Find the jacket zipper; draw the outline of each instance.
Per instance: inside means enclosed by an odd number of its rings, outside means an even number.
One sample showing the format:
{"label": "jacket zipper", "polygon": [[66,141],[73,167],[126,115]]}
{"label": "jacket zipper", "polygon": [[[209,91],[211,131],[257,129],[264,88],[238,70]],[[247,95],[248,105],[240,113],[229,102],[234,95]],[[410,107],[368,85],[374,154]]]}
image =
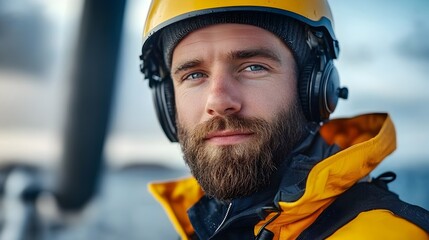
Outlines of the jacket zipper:
{"label": "jacket zipper", "polygon": [[216,234],[221,227],[222,227],[226,220],[229,214],[230,210],[232,206],[232,202],[230,202],[228,208],[227,207],[227,211],[225,215],[225,216],[220,224],[215,231],[214,234]]}

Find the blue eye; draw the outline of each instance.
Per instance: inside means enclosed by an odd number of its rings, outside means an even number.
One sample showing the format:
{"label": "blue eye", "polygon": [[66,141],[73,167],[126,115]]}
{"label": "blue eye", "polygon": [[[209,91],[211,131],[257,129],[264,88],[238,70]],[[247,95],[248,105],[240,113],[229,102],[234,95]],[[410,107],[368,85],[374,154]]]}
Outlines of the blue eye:
{"label": "blue eye", "polygon": [[194,72],[196,73],[192,73],[188,75],[183,79],[185,80],[189,80],[201,78],[205,77],[206,75],[200,72]]}
{"label": "blue eye", "polygon": [[261,71],[266,70],[266,68],[260,65],[251,65],[247,67],[243,70],[248,71],[253,71],[251,72],[257,71]]}

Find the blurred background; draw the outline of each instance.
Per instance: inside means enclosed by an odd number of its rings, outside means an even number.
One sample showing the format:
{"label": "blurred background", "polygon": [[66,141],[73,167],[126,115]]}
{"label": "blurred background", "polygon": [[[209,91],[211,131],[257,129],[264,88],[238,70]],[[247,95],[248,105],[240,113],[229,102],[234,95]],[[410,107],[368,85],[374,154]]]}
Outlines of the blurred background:
{"label": "blurred background", "polygon": [[[91,200],[78,199],[76,204],[64,201],[66,212],[54,210],[48,196],[34,201],[36,209],[47,209],[41,219],[46,223],[33,227],[47,239],[178,239],[162,209],[147,193],[146,184],[150,181],[168,179],[189,174],[181,158],[179,146],[168,142],[157,122],[153,106],[151,93],[139,70],[143,26],[150,0],[124,0],[118,11],[116,32],[120,39],[115,39],[119,50],[108,55],[117,60],[109,63],[111,67],[91,71],[90,66],[97,66],[98,59],[89,59],[82,45],[82,27],[87,19],[84,0],[0,0],[0,152],[1,194],[0,225],[4,231],[9,214],[15,215],[8,206],[8,200],[20,186],[41,182],[37,196],[46,189],[57,189],[65,186],[77,193],[82,189],[70,183],[70,179],[89,181],[95,190],[94,199],[90,189],[85,193]],[[428,174],[429,170],[429,96],[427,92],[429,88],[429,2],[425,0],[372,1],[330,0],[334,16],[336,33],[341,49],[340,56],[336,63],[342,83],[350,89],[349,100],[340,102],[333,117],[345,117],[370,112],[389,112],[397,128],[398,149],[376,169],[375,175],[391,170],[397,172],[398,178],[390,187],[399,194],[403,200],[429,208]],[[103,90],[103,81],[91,88],[96,90],[83,105],[92,103],[102,93],[108,104],[103,105],[106,110],[98,115],[107,119],[101,126],[98,142],[100,153],[96,163],[88,167],[96,173],[67,172],[72,166],[63,163],[73,157],[65,148],[76,145],[71,139],[91,132],[97,124],[82,122],[83,128],[73,128],[72,113],[76,113],[76,80],[97,76],[97,71],[111,74],[108,84],[112,89]],[[87,68],[80,66],[81,59],[88,61]],[[91,141],[82,143],[83,147],[91,147]],[[21,239],[8,238],[1,234],[0,239]],[[92,112],[80,112],[83,116]],[[27,203],[23,203],[24,209],[28,209]],[[75,72],[83,69],[81,75]],[[98,39],[103,42],[103,34]]]}

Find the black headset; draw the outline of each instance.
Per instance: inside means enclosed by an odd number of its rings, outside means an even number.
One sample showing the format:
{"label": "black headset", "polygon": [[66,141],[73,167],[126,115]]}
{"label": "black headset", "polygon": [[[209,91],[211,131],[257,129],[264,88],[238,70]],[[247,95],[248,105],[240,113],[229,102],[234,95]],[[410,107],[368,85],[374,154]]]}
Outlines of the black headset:
{"label": "black headset", "polygon": [[[339,98],[347,99],[348,95],[348,89],[344,87],[340,88],[339,74],[335,67],[330,53],[329,44],[324,44],[325,41],[319,42],[314,50],[314,60],[303,67],[299,75],[298,90],[300,100],[304,114],[309,121],[320,123],[326,121],[335,109]],[[173,84],[169,73],[162,60],[162,54],[157,53],[154,47],[151,52],[147,53],[143,53],[140,57],[141,60],[145,59],[141,65],[141,71],[149,81],[149,85],[152,90],[155,108],[158,119],[165,134],[171,142],[178,142],[177,134],[174,91]],[[318,37],[320,41],[324,37]],[[146,57],[149,53],[152,57]]]}
{"label": "black headset", "polygon": [[176,121],[175,114],[176,116],[175,109],[175,101],[174,94],[173,83],[170,77],[167,77],[161,81],[155,82],[152,88],[155,107],[157,116],[163,130],[166,135],[171,142],[178,142],[177,133]]}
{"label": "black headset", "polygon": [[304,114],[309,121],[318,122],[326,121],[336,108],[339,98],[348,99],[348,89],[344,87],[340,88],[339,74],[331,59],[328,60],[326,55],[321,54],[316,56],[316,59],[312,62],[304,66],[300,73],[298,85],[299,97]]}

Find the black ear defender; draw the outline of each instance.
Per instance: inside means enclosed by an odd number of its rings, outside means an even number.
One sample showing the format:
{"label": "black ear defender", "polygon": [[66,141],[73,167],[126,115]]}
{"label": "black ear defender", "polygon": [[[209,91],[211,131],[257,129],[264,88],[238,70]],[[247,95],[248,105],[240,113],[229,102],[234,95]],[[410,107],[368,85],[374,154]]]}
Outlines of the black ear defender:
{"label": "black ear defender", "polygon": [[167,77],[162,80],[155,82],[152,88],[154,103],[156,111],[157,117],[165,134],[171,142],[178,142],[177,135],[175,116],[175,100],[174,95],[173,84],[171,78]]}
{"label": "black ear defender", "polygon": [[178,142],[177,133],[175,114],[175,99],[174,94],[173,83],[171,78],[168,72],[165,67],[159,65],[162,61],[153,61],[148,59],[156,59],[156,57],[161,57],[161,55],[152,52],[147,54],[153,54],[153,58],[146,57],[140,56],[140,60],[147,59],[140,65],[141,72],[144,74],[145,78],[149,80],[149,86],[152,90],[154,106],[158,120],[165,134],[171,142]]}
{"label": "black ear defender", "polygon": [[[317,46],[314,50],[314,55],[316,56],[313,61],[304,66],[301,71],[298,82],[298,90],[302,108],[307,120],[318,123],[328,120],[331,113],[333,113],[337,105],[339,98],[348,99],[348,89],[345,87],[340,87],[339,74],[333,63],[332,59],[329,55],[329,49],[323,42],[319,41],[316,45]],[[318,39],[322,39],[320,32]]]}

